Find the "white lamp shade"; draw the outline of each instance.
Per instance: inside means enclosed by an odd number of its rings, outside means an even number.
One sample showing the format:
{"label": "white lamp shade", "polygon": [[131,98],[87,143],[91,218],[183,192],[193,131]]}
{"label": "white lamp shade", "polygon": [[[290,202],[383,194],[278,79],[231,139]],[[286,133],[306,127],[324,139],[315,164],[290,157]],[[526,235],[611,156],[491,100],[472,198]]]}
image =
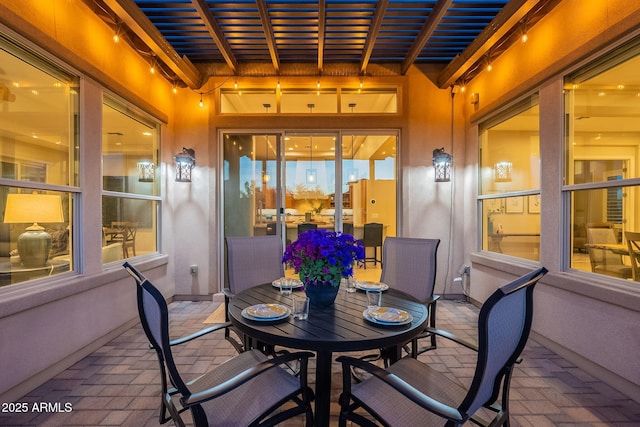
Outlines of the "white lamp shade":
{"label": "white lamp shade", "polygon": [[36,194],[8,194],[4,218],[4,223],[59,223],[64,221],[61,199],[60,195]]}

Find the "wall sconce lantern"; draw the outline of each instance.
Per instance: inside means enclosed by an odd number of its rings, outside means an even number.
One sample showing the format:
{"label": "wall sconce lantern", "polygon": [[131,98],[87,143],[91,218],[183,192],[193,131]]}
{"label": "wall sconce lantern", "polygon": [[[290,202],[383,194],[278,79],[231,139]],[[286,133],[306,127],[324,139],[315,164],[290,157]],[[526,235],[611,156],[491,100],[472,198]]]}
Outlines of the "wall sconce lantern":
{"label": "wall sconce lantern", "polygon": [[155,174],[155,166],[153,162],[145,161],[141,161],[137,163],[138,175],[138,182],[153,182]]}
{"label": "wall sconce lantern", "polygon": [[435,172],[435,182],[450,182],[451,166],[452,160],[452,156],[444,151],[444,147],[439,149],[435,149],[433,152],[433,164]]}
{"label": "wall sconce lantern", "polygon": [[512,162],[501,161],[494,165],[494,171],[495,175],[494,180],[497,182],[512,182]]}
{"label": "wall sconce lantern", "polygon": [[195,166],[195,152],[193,149],[183,148],[182,152],[176,154],[174,158],[176,163],[176,175],[175,182],[191,182],[192,170]]}

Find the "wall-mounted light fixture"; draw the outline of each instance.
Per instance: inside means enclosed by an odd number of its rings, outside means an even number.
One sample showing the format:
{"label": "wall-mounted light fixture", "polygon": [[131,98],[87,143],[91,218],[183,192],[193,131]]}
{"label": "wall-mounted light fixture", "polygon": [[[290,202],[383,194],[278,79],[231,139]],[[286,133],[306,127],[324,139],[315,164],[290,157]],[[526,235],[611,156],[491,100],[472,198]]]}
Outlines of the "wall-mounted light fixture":
{"label": "wall-mounted light fixture", "polygon": [[435,172],[435,182],[450,182],[451,170],[452,156],[444,151],[444,147],[439,149],[435,149],[433,152],[433,159],[432,159]]}
{"label": "wall-mounted light fixture", "polygon": [[144,160],[137,163],[138,175],[138,182],[153,182],[155,174],[155,166],[153,162],[148,161]]}
{"label": "wall-mounted light fixture", "polygon": [[185,148],[183,146],[182,152],[176,154],[174,158],[176,163],[176,173],[175,182],[191,182],[192,170],[195,166],[195,152],[193,149]]}
{"label": "wall-mounted light fixture", "polygon": [[497,182],[512,182],[512,162],[501,161],[494,165],[494,180]]}

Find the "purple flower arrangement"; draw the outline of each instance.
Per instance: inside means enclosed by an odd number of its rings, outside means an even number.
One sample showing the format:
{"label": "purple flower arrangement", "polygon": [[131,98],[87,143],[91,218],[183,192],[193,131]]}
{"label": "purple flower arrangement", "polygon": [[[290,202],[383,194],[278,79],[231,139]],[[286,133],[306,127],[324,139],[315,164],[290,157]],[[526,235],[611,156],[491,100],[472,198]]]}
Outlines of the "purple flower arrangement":
{"label": "purple flower arrangement", "polygon": [[362,242],[355,239],[350,235],[322,229],[313,229],[300,234],[297,240],[287,246],[282,260],[287,266],[292,267],[299,276],[304,286],[339,286],[341,277],[350,277],[353,273],[354,262],[363,260],[365,255],[364,248]]}

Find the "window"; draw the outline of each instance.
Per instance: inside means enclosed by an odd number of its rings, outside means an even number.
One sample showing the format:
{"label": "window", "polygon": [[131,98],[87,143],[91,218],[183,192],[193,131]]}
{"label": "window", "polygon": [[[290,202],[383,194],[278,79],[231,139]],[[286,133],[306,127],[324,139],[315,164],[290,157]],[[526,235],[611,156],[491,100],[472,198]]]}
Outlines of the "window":
{"label": "window", "polygon": [[271,89],[220,89],[220,114],[375,114],[396,114],[398,110],[398,88],[367,89],[331,88],[314,89],[296,88],[284,88],[278,91]]}
{"label": "window", "polygon": [[107,98],[103,106],[102,164],[103,172],[103,186],[102,209],[103,237],[102,259],[104,263],[115,261],[120,259],[157,251],[157,216],[160,200],[160,191],[158,161],[159,125],[123,104],[111,98]]}
{"label": "window", "polygon": [[569,238],[570,268],[629,280],[632,276],[625,235],[626,231],[640,231],[640,212],[638,208],[640,192],[640,77],[637,72],[640,62],[640,39],[636,39],[567,76],[564,83],[566,123],[564,193],[570,207],[568,214],[571,225]]}
{"label": "window", "polygon": [[341,93],[341,113],[398,113],[397,98],[397,89],[368,90],[358,89],[354,90],[350,89],[343,89]]}
{"label": "window", "polygon": [[73,223],[73,203],[79,188],[78,175],[78,142],[77,138],[79,79],[11,40],[0,35],[0,61],[2,72],[0,79],[0,218],[0,286],[12,284],[73,270],[74,252],[72,247]]}
{"label": "window", "polygon": [[338,97],[338,93],[336,89],[324,89],[315,91],[299,89],[287,89],[282,91],[281,98],[281,109],[282,113],[307,113],[311,114],[316,113],[333,114],[337,113]]}
{"label": "window", "polygon": [[484,123],[480,126],[480,147],[479,207],[482,223],[482,235],[481,242],[483,250],[539,261],[540,237],[540,208],[541,204],[540,191],[539,110],[537,96],[533,96],[513,107],[506,113],[495,119]]}

